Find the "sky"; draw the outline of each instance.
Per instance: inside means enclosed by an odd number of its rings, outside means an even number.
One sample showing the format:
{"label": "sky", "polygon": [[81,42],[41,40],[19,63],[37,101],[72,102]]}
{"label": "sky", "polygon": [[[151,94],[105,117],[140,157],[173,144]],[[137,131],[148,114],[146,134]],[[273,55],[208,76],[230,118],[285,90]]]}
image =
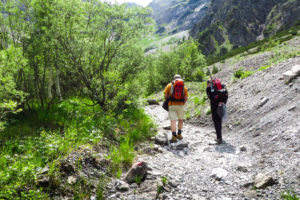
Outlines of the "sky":
{"label": "sky", "polygon": [[108,2],[112,2],[114,3],[115,1],[120,4],[127,2],[130,2],[138,4],[144,7],[145,7],[153,0],[103,0]]}

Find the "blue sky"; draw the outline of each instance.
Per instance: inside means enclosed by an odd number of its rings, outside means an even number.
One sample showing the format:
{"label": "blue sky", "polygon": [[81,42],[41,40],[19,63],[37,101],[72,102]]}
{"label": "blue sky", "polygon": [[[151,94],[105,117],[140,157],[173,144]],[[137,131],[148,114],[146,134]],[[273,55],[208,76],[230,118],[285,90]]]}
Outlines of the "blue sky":
{"label": "blue sky", "polygon": [[125,3],[126,2],[130,2],[138,4],[145,7],[146,6],[153,0],[104,0],[102,1],[113,2],[113,3],[116,2],[119,4]]}

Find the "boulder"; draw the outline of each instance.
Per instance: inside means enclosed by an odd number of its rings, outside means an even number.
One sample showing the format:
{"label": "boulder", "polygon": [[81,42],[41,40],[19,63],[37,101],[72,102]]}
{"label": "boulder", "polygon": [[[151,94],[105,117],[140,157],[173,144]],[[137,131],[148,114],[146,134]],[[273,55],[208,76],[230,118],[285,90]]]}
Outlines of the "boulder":
{"label": "boulder", "polygon": [[138,162],[134,164],[131,168],[126,175],[125,179],[128,184],[136,182],[137,178],[142,180],[144,179],[146,174],[147,174],[147,164],[144,162]]}
{"label": "boulder", "polygon": [[155,144],[161,145],[165,145],[168,144],[168,139],[165,134],[161,133],[157,135],[156,134],[155,140]]}
{"label": "boulder", "polygon": [[274,179],[269,175],[262,173],[260,173],[256,175],[254,182],[254,186],[258,189],[264,188],[268,186],[274,185],[275,183]]}
{"label": "boulder", "polygon": [[[296,73],[298,73],[299,73],[295,67],[294,71],[290,70],[287,71],[283,73],[283,76],[285,83],[289,83],[298,75]],[[296,72],[295,74],[294,72],[295,72]]]}
{"label": "boulder", "polygon": [[292,67],[291,70],[296,76],[299,76],[300,74],[300,65],[296,65]]}

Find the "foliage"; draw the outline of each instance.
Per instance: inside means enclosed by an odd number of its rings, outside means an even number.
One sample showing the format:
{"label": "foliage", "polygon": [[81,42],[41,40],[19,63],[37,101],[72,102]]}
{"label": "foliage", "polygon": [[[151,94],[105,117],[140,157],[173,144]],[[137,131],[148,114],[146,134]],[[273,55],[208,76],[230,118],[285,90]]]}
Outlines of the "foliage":
{"label": "foliage", "polygon": [[183,43],[175,47],[168,52],[160,52],[155,55],[149,55],[147,61],[147,66],[145,71],[140,77],[142,84],[146,89],[146,94],[150,94],[161,89],[163,87],[173,79],[174,74],[179,74],[187,81],[194,80],[201,81],[203,78],[203,68],[206,62],[204,57],[198,49],[196,41],[190,40],[184,40]]}
{"label": "foliage", "polygon": [[144,35],[152,31],[152,20],[148,17],[150,10],[136,7],[131,8],[99,2],[98,0],[87,1],[73,0],[52,0],[45,2],[41,0],[13,0],[11,1],[1,1],[0,7],[2,11],[0,19],[0,28],[5,31],[1,34],[1,48],[5,50],[13,47],[18,50],[19,60],[23,59],[28,62],[18,62],[19,66],[11,68],[19,75],[15,80],[15,90],[29,93],[24,105],[31,109],[31,104],[37,104],[43,109],[48,109],[57,99],[61,100],[75,94],[88,97],[95,103],[99,104],[104,110],[115,109],[119,106],[125,108],[129,105],[125,102],[132,102],[136,97],[138,90],[135,90],[133,75],[143,70],[140,66],[143,58],[143,51],[135,46],[135,42]]}
{"label": "foliage", "polygon": [[[152,123],[148,117],[140,110],[131,108],[118,114],[104,114],[101,108],[97,105],[93,107],[85,105],[91,100],[85,99],[72,98],[72,99],[65,100],[47,112],[40,110],[30,116],[31,120],[40,122],[36,128],[37,135],[29,137],[21,137],[19,133],[10,131],[11,134],[2,142],[0,157],[0,196],[12,198],[31,198],[31,195],[36,195],[36,199],[47,199],[48,194],[45,192],[47,188],[41,189],[36,186],[36,173],[47,164],[50,166],[60,158],[66,155],[71,151],[84,144],[95,144],[100,142],[103,137],[111,138],[116,138],[118,143],[111,146],[112,152],[110,156],[113,162],[112,167],[116,172],[120,169],[113,168],[116,166],[121,167],[131,165],[134,154],[134,147],[137,142],[144,140],[152,136],[150,129]],[[46,124],[54,122],[63,126],[60,128],[52,129],[46,127]],[[18,123],[22,123],[21,119],[16,118],[16,122],[10,125],[13,127],[18,126]],[[101,194],[101,188],[97,191]]]}
{"label": "foliage", "polygon": [[119,145],[111,148],[111,153],[109,157],[112,161],[111,174],[116,175],[119,169],[123,167],[127,168],[131,166],[133,160],[135,155],[134,150],[135,144],[141,141],[143,141],[152,136],[152,134],[150,131],[152,124],[149,117],[144,114],[141,110],[125,110],[124,113],[119,116],[118,127],[121,133],[126,131],[126,135],[119,134],[117,138]]}
{"label": "foliage", "polygon": [[296,192],[286,191],[288,192],[283,192],[281,195],[281,199],[286,200],[299,200],[299,199],[295,193]]}
{"label": "foliage", "polygon": [[272,65],[264,65],[266,66],[261,66],[258,70],[258,71],[262,71],[267,69]]}
{"label": "foliage", "polygon": [[6,122],[7,115],[11,113],[15,114],[22,111],[22,109],[18,107],[24,101],[25,93],[21,90],[17,89],[16,81],[19,77],[18,71],[24,66],[26,65],[26,59],[22,56],[22,52],[20,48],[11,47],[4,50],[0,51],[0,90],[0,131],[3,129]]}
{"label": "foliage", "polygon": [[215,66],[213,66],[212,73],[213,74],[215,74],[219,72],[219,68]]}
{"label": "foliage", "polygon": [[234,72],[234,77],[239,79],[243,79],[253,74],[255,72],[246,70],[243,68],[241,68],[237,70]]}

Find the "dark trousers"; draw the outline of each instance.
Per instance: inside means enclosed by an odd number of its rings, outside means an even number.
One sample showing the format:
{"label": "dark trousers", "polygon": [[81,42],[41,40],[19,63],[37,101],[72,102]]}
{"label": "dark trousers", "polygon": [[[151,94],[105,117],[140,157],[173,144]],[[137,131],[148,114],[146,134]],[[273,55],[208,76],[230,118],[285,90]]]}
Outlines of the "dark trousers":
{"label": "dark trousers", "polygon": [[212,119],[214,123],[215,128],[217,136],[218,139],[222,139],[222,120],[219,116],[217,112],[217,110],[218,106],[216,105],[212,105],[211,107],[212,115]]}

